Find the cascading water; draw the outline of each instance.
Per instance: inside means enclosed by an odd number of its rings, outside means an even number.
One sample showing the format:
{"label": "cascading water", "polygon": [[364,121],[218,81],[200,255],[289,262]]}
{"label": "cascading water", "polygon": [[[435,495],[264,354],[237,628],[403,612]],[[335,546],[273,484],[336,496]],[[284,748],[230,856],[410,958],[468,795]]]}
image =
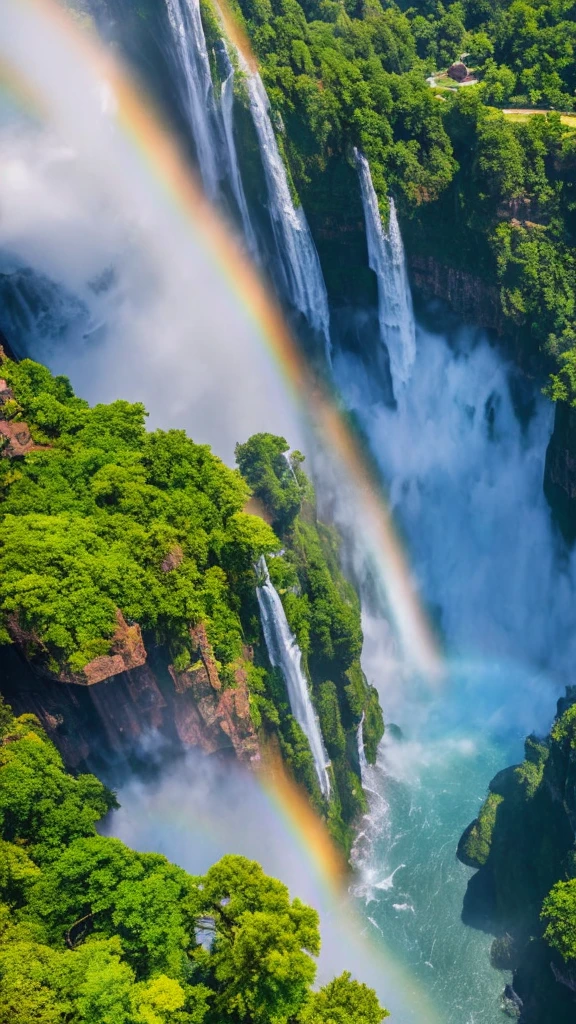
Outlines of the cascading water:
{"label": "cascading water", "polygon": [[363,711],[362,717],[357,730],[357,742],[359,763],[362,779],[368,766],[364,745],[364,738],[363,729],[365,717],[365,713]]}
{"label": "cascading water", "polygon": [[474,921],[474,907],[465,897],[472,871],[454,859],[459,836],[477,811],[495,772],[522,757],[522,740],[532,729],[545,730],[561,685],[569,680],[576,653],[576,640],[572,626],[576,574],[575,559],[560,548],[542,490],[545,451],[552,424],[552,408],[532,391],[480,334],[464,329],[450,337],[419,329],[417,354],[410,380],[398,396],[397,407],[365,403],[366,372],[354,355],[335,353],[335,376],[346,403],[361,423],[388,486],[391,504],[409,548],[412,570],[440,628],[449,657],[444,688],[434,694],[393,665],[383,624],[365,615],[363,667],[370,681],[378,686],[386,720],[402,727],[403,739],[387,732],[376,764],[362,780],[370,793],[370,813],[361,825],[355,853],[360,879],[354,892],[365,903],[369,926],[382,931],[428,987],[444,1024],[498,1024],[501,1019],[500,998],[507,977],[490,967],[490,934],[463,924]]}
{"label": "cascading water", "polygon": [[247,203],[239,167],[236,146],[234,136],[234,87],[235,71],[229,57],[226,45],[222,42],[221,53],[226,75],[221,88],[221,106],[227,155],[229,167],[229,174],[230,182],[240,215],[245,243],[250,254],[254,259],[259,260],[258,246]]}
{"label": "cascading water", "polygon": [[[295,207],[269,113],[268,99],[259,74],[249,68],[239,52],[238,58],[246,78],[250,107],[258,139],[268,190],[269,211],[285,292],[292,305],[304,316],[310,327],[322,336],[327,360],[331,358],[330,318],[326,288],[317,252],[303,209]],[[167,7],[184,88],[184,101],[190,127],[196,146],[201,175],[208,196],[212,199],[218,198],[222,170],[217,160],[222,149],[214,100],[211,73],[198,0],[166,0]],[[258,248],[240,175],[234,138],[233,109],[234,71],[224,44],[223,49],[227,75],[222,87],[221,100],[222,124],[230,184],[240,212],[246,245],[252,256],[258,257]]]}
{"label": "cascading water", "polygon": [[268,189],[269,211],[286,291],[294,307],[302,313],[311,327],[323,337],[328,363],[331,357],[330,318],[326,288],[317,251],[302,207],[295,208],[291,195],[285,167],[279,151],[270,117],[268,99],[259,74],[252,72],[240,56],[242,66],[245,71],[251,112],[257,135]]}
{"label": "cascading water", "polygon": [[191,133],[195,143],[200,172],[206,193],[212,200],[217,199],[222,172],[217,160],[221,150],[210,66],[200,11],[199,0],[165,0],[173,39],[174,49],[180,72],[175,78],[180,88],[184,107]]}
{"label": "cascading water", "polygon": [[388,231],[384,230],[368,161],[362,153],[354,149],[361,189],[368,248],[369,265],[376,275],[378,287],[378,309],[380,336],[388,351],[393,385],[396,398],[399,390],[408,383],[416,354],[415,327],[410,290],[407,277],[403,245],[394,202],[391,196]]}
{"label": "cascading water", "polygon": [[307,680],[301,665],[302,655],[288,624],[281,600],[270,579],[266,561],[262,555],[258,568],[264,579],[263,583],[256,588],[263,630],[269,657],[273,666],[281,668],[286,685],[292,714],[307,737],[313,757],[322,794],[327,799],[330,794],[330,783],[327,770],[328,758],[325,748],[319,723],[309,693]]}

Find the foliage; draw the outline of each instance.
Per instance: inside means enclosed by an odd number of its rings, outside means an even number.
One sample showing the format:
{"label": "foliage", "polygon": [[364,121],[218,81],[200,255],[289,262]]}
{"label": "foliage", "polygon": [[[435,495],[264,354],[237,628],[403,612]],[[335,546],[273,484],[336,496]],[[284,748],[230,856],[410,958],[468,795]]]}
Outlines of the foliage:
{"label": "foliage", "polygon": [[387,189],[391,184],[417,204],[438,194],[449,182],[453,169],[448,138],[442,126],[441,113],[421,73],[409,19],[394,5],[383,7],[373,2],[361,11],[355,4],[342,5],[314,0],[274,0],[267,2],[240,0],[238,10],[252,38],[272,106],[280,114],[287,131],[282,140],[298,191],[311,195],[310,184],[322,191],[322,176],[335,157],[350,160],[353,146],[360,146],[373,163],[373,177],[384,214],[387,210]]}
{"label": "foliage", "polygon": [[468,832],[464,846],[464,852],[469,862],[473,863],[479,867],[487,863],[490,852],[492,840],[498,809],[504,798],[498,793],[490,792],[480,810],[478,817]]}
{"label": "foliage", "polygon": [[[27,359],[20,363],[4,362],[2,371],[15,396],[1,413],[27,423],[39,448],[20,460],[0,459],[0,642],[15,639],[50,673],[76,672],[113,649],[118,610],[154,640],[168,645],[176,670],[185,670],[196,653],[190,635],[191,624],[204,623],[224,682],[232,678],[246,643],[256,643],[256,664],[246,663],[252,718],[257,728],[277,733],[281,748],[297,780],[306,788],[320,811],[322,802],[311,753],[304,733],[292,717],[282,675],[264,662],[257,604],[255,564],[264,553],[316,687],[332,678],[339,697],[332,710],[343,792],[336,800],[334,814],[350,821],[363,805],[361,790],[350,774],[344,729],[355,728],[370,697],[363,675],[358,676],[357,702],[351,714],[345,705],[346,672],[358,661],[362,640],[357,596],[339,571],[337,535],[315,522],[313,490],[302,468],[303,456],[297,450],[289,455],[287,441],[270,434],[256,435],[235,449],[241,473],[228,468],[205,446],[196,445],[182,431],[146,432],[144,407],[120,401],[92,408],[74,395],[68,381]],[[272,557],[281,544],[264,518],[244,511],[251,490],[283,536],[285,555]]]}
{"label": "foliage", "polygon": [[[353,587],[340,570],[340,541],[336,531],[316,519],[313,489],[303,470],[303,455],[293,451],[287,460],[288,447],[285,439],[261,433],[235,449],[239,466],[278,530],[284,548],[283,553],[267,560],[271,580],[281,598],[288,622],[298,642],[332,766],[332,799],[328,814],[328,824],[336,841],[349,850],[352,838],[350,824],[366,805],[358,773],[356,732],[363,714],[366,726],[366,753],[371,762],[375,761],[377,746],[383,734],[382,714],[375,691],[368,686],[359,661],[362,643],[359,601]],[[304,733],[291,716],[284,684],[275,673],[267,673],[255,702],[259,723],[273,721],[278,727],[282,753],[297,780],[305,786],[319,809],[323,808],[313,761]],[[277,718],[269,714],[272,706]]]}
{"label": "foliage", "polygon": [[562,744],[567,743],[572,750],[576,750],[576,703],[573,703],[556,721],[553,727],[551,735],[556,744]]}
{"label": "foliage", "polygon": [[[521,328],[524,345],[546,354],[553,373],[546,393],[555,400],[574,402],[574,352],[553,353],[554,339],[576,330],[574,245],[576,240],[576,132],[555,112],[573,110],[576,85],[576,29],[574,0],[496,0],[429,0],[417,6],[401,0],[335,3],[330,0],[236,0],[236,10],[252,39],[271,102],[279,143],[295,188],[305,208],[318,247],[329,291],[338,303],[345,298],[375,300],[374,283],[366,268],[365,240],[353,241],[363,218],[353,152],[355,146],[367,155],[383,219],[388,217],[388,195],[393,194],[402,215],[407,247],[484,279],[499,288],[504,326],[515,337]],[[480,83],[463,88],[430,89],[425,78],[464,56]],[[529,117],[519,112],[526,107],[543,109],[543,114]],[[343,260],[354,271],[346,277],[339,268]],[[519,108],[517,117],[495,108]]]}
{"label": "foliage", "polygon": [[300,453],[294,453],[296,457],[288,457],[289,445],[285,439],[268,433],[261,433],[252,436],[245,444],[237,444],[235,450],[236,460],[241,473],[272,518],[273,526],[281,532],[289,528],[300,509],[302,498],[302,489],[294,470],[298,463]]}
{"label": "foliage", "polygon": [[335,757],[345,752],[346,739],[341,720],[336,687],[332,681],[328,680],[321,684],[319,689],[318,708],[321,727],[327,750],[331,757]]}
{"label": "foliage", "polygon": [[[78,671],[94,658],[109,652],[116,627],[116,609],[181,652],[189,641],[189,625],[204,621],[217,658],[226,665],[241,655],[242,629],[238,612],[243,593],[254,586],[253,564],[260,554],[279,547],[271,528],[258,517],[243,512],[250,491],[238,472],[229,469],[204,445],[197,445],[180,430],[145,432],[143,406],[120,401],[92,408],[74,395],[67,380],[26,359],[20,363],[5,362],[1,371],[15,393],[15,406],[9,414],[28,423],[36,443],[48,446],[30,453],[14,472],[9,459],[0,462],[0,607],[5,625],[26,639],[29,654],[40,654],[56,672],[62,664]],[[181,556],[176,565],[169,562],[174,550]]]}
{"label": "foliage", "polygon": [[40,865],[59,857],[64,846],[81,837],[93,835],[94,823],[115,805],[114,797],[93,775],[84,775],[74,778],[64,771],[62,761],[54,746],[46,740],[33,716],[26,715],[1,723],[0,770],[0,829],[5,842],[16,845],[9,859],[5,846],[1,876],[4,900],[15,885],[22,885],[31,866],[14,852],[23,848]]}
{"label": "foliage", "polygon": [[576,879],[571,879],[567,881],[561,881],[556,884],[544,901],[542,911],[542,917],[547,923],[544,936],[550,945],[557,949],[566,960],[576,960]]}
{"label": "foliage", "polygon": [[[96,834],[95,823],[114,801],[93,776],[71,777],[32,715],[15,719],[0,702],[0,986],[0,1024],[238,1024],[286,1024],[300,1020],[323,1024],[345,1024],[349,1008],[357,1001],[366,1024],[378,1024],[386,1015],[373,992],[344,975],[315,994],[311,991],[320,944],[317,912],[289,896],[286,885],[266,876],[258,864],[239,856],[226,856],[202,877],[193,877],[158,854],[138,854],[117,840]],[[199,942],[199,927],[212,933],[207,946]]]}
{"label": "foliage", "polygon": [[474,823],[465,832],[460,842],[459,855],[468,864],[466,855],[475,854],[475,865],[481,864],[479,878],[472,883],[475,893],[489,886],[491,912],[487,924],[500,938],[493,948],[493,958],[502,969],[513,968],[521,982],[522,999],[529,998],[538,1019],[571,1020],[573,1006],[550,972],[551,962],[566,975],[560,957],[570,962],[570,970],[576,958],[576,850],[573,825],[576,802],[573,780],[576,761],[576,693],[569,687],[566,696],[559,701],[558,715],[549,735],[543,739],[530,735],[525,742],[525,760],[520,765],[500,771],[490,784],[490,794],[481,814],[483,830]]}
{"label": "foliage", "polygon": [[383,1019],[382,1011],[374,992],[362,984],[352,981],[349,972],[344,972],[341,976],[333,980],[319,992],[313,995],[300,1017],[302,1024],[378,1024]]}

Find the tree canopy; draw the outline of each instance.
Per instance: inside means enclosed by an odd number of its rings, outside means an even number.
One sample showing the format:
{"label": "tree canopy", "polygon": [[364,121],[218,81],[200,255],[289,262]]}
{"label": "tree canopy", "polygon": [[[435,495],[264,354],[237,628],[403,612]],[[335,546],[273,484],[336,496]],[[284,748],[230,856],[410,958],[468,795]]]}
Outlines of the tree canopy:
{"label": "tree canopy", "polygon": [[63,665],[75,671],[109,651],[116,626],[116,609],[164,642],[169,642],[180,664],[185,667],[190,625],[203,621],[218,660],[226,666],[241,654],[242,632],[238,611],[238,595],[254,582],[253,564],[260,554],[278,549],[277,537],[264,521],[243,511],[250,492],[239,472],[228,468],[204,445],[197,445],[180,430],[146,432],[144,407],[122,401],[92,407],[74,395],[66,378],[52,376],[46,368],[27,359],[17,364],[6,360],[1,371],[15,397],[2,405],[2,415],[13,423],[26,422],[38,447],[16,466],[8,459],[0,459],[0,609],[4,625],[0,625],[0,641],[16,634],[25,641],[30,654],[40,654],[57,671]]}
{"label": "tree canopy", "polygon": [[138,854],[116,839],[97,834],[95,824],[116,800],[93,775],[70,776],[33,715],[16,718],[0,703],[0,1024],[283,1024],[378,1024],[387,1015],[372,991],[345,974],[317,992],[312,991],[320,942],[317,912],[291,897],[284,883],[265,875],[258,863],[228,854],[201,876],[191,876],[159,854]]}
{"label": "tree canopy", "polygon": [[[367,272],[365,246],[360,239],[353,240],[363,216],[353,148],[366,153],[384,221],[388,218],[389,196],[393,195],[401,215],[407,250],[484,280],[499,292],[503,328],[531,351],[541,352],[553,375],[547,392],[554,400],[576,401],[573,377],[576,275],[573,252],[576,243],[575,192],[576,119],[560,116],[574,110],[576,83],[576,6],[573,0],[495,0],[427,0],[417,5],[405,0],[235,0],[235,9],[251,37],[271,104],[279,147],[285,159],[293,194],[303,204],[318,248],[328,288],[335,303],[359,296],[375,299],[374,283]],[[461,87],[445,75],[449,64],[464,58],[473,78]],[[258,177],[258,158],[247,166],[247,185]],[[543,111],[530,117],[525,108]]]}

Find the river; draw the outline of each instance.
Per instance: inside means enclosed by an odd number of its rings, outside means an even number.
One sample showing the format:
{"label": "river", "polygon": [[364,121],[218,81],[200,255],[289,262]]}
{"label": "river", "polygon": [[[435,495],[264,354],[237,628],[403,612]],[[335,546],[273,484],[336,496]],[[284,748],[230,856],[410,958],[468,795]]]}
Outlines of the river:
{"label": "river", "polygon": [[574,565],[566,558],[541,489],[545,452],[551,426],[551,408],[479,331],[458,327],[437,313],[431,317],[437,332],[418,324],[416,359],[411,378],[394,409],[377,400],[367,404],[363,398],[369,391],[362,366],[348,354],[335,359],[335,371],[348,404],[359,416],[388,483],[391,500],[422,595],[439,630],[446,653],[446,679],[433,691],[403,669],[384,621],[373,611],[364,615],[364,666],[370,680],[378,687],[386,720],[400,726],[383,740],[376,767],[365,770],[365,784],[371,792],[371,808],[357,839],[354,859],[359,875],[352,888],[370,929],[381,936],[428,991],[444,1024],[495,1024],[502,1020],[501,995],[508,976],[491,968],[489,954],[492,937],[482,929],[473,899],[466,902],[466,917],[480,927],[464,925],[462,915],[471,871],[456,860],[456,846],[463,829],[475,816],[496,771],[522,759],[522,739],[532,730],[546,730],[575,653],[570,621],[574,590]]}

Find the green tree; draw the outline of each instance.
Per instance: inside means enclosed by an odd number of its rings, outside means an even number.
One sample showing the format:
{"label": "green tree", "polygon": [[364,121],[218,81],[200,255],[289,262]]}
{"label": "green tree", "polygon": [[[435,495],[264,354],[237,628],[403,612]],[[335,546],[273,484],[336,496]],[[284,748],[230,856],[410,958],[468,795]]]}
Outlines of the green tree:
{"label": "green tree", "polygon": [[[193,877],[158,854],[138,854],[118,840],[95,833],[95,822],[112,804],[104,788],[91,776],[70,777],[33,715],[15,718],[0,700],[0,750],[4,759],[0,767],[0,896],[0,1024],[225,1024],[292,1024],[299,1018],[324,1024],[346,1024],[345,1010],[355,998],[365,1024],[378,1024],[376,996],[345,977],[313,996],[311,992],[320,942],[317,911],[292,898],[284,884],[265,875],[259,864],[239,856],[226,856],[201,877]],[[210,941],[202,945],[199,934],[210,932]],[[19,777],[9,774],[15,764],[22,769]],[[299,1017],[315,1007],[316,1016]],[[79,819],[74,829],[69,817]]]}
{"label": "green tree", "polygon": [[287,456],[289,445],[285,439],[268,433],[255,434],[244,444],[237,444],[235,450],[236,461],[242,475],[248,482],[256,496],[271,514],[273,527],[283,533],[289,528],[300,509],[302,498],[300,486]]}
{"label": "green tree", "polygon": [[227,855],[205,875],[202,892],[204,913],[214,919],[216,932],[210,959],[210,969],[216,983],[215,1010],[255,1024],[286,1024],[303,1004],[317,970],[312,956],[318,955],[320,944],[317,913],[296,899],[290,901],[288,890],[282,883],[267,877],[257,863],[238,856]]}
{"label": "green tree", "polygon": [[565,881],[561,881],[556,884],[544,901],[542,911],[542,918],[547,923],[544,935],[549,944],[559,951],[565,960],[576,960],[576,878]]}
{"label": "green tree", "polygon": [[349,972],[345,972],[312,996],[299,1017],[302,1024],[379,1024],[390,1014],[381,1007],[374,991],[352,979]]}

